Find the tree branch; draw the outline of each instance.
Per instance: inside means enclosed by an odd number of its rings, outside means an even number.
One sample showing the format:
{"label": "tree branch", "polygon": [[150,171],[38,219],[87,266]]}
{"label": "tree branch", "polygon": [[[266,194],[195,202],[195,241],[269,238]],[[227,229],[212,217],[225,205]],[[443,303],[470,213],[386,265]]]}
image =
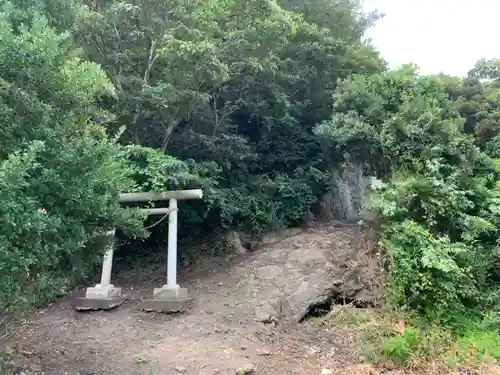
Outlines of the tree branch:
{"label": "tree branch", "polygon": [[148,84],[149,77],[152,69],[153,65],[157,58],[156,49],[157,40],[153,39],[150,46],[149,55],[147,65],[144,74],[143,78],[144,84]]}

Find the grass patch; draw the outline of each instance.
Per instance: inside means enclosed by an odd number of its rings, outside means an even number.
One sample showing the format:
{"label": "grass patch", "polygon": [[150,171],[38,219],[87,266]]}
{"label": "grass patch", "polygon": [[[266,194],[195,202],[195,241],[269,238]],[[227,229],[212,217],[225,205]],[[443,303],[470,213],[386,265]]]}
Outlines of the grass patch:
{"label": "grass patch", "polygon": [[371,309],[357,309],[350,306],[335,306],[326,316],[318,320],[319,324],[348,331],[355,338],[358,348],[359,354],[366,362],[380,367],[393,369],[398,368],[414,371],[420,371],[427,374],[434,373],[448,374],[457,369],[472,369],[483,370],[482,374],[500,374],[497,362],[500,358],[500,337],[499,332],[483,324],[470,323],[467,330],[456,332],[427,323],[417,318],[401,312],[388,311]]}

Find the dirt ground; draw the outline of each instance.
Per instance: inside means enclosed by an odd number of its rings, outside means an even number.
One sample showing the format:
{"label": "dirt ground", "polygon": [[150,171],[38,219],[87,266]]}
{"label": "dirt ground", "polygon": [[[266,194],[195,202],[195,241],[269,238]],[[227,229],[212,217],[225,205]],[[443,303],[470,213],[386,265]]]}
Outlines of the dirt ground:
{"label": "dirt ground", "polygon": [[360,230],[357,226],[337,225],[324,225],[313,229],[299,230],[247,254],[207,261],[182,271],[180,279],[181,286],[187,286],[194,302],[190,310],[183,314],[173,315],[141,312],[139,298],[151,295],[153,288],[161,286],[165,278],[161,271],[144,270],[139,282],[136,275],[122,274],[113,284],[122,287],[129,300],[112,311],[76,312],[73,307],[74,297],[82,294],[82,290],[75,291],[75,295],[38,311],[32,320],[17,328],[17,351],[20,355],[10,372],[25,375],[175,375],[180,373],[198,375],[235,375],[242,368],[247,368],[250,373],[269,375],[347,374],[353,365],[360,369],[350,373],[371,374],[372,368],[356,365],[360,360],[352,338],[334,330],[321,330],[309,320],[298,323],[311,303],[326,290],[333,280],[337,285],[346,282],[345,277],[351,255],[359,244]]}

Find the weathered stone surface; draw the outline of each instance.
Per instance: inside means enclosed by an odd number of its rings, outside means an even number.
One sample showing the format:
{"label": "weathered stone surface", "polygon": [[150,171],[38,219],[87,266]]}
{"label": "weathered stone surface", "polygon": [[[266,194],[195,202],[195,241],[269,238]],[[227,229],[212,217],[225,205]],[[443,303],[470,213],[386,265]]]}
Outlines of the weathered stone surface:
{"label": "weathered stone surface", "polygon": [[187,299],[188,293],[187,288],[182,288],[178,285],[172,286],[165,285],[160,288],[155,288],[153,293],[154,298],[161,299],[170,300],[183,299]]}
{"label": "weathered stone surface", "polygon": [[177,366],[173,369],[178,373],[179,373],[183,374],[187,372],[187,371],[186,367],[181,366]]}
{"label": "weathered stone surface", "polygon": [[315,206],[315,215],[318,219],[323,220],[334,220],[336,217],[336,211],[339,211],[335,206],[334,202],[335,200],[332,193],[324,193],[317,202]]}
{"label": "weathered stone surface", "polygon": [[315,223],[315,217],[311,210],[308,210],[302,221],[302,227],[307,229],[313,227]]}
{"label": "weathered stone surface", "polygon": [[104,298],[110,299],[111,298],[117,298],[121,297],[121,288],[117,288],[110,284],[108,285],[101,285],[99,284],[94,287],[90,287],[86,289],[86,293],[85,297],[89,299]]}
{"label": "weathered stone surface", "polygon": [[235,375],[252,375],[256,374],[255,367],[253,364],[247,364],[242,367],[238,369],[235,373]]}
{"label": "weathered stone surface", "polygon": [[379,303],[379,299],[377,294],[372,291],[365,289],[363,289],[358,292],[353,299],[353,302],[360,305],[371,306],[377,306]]}
{"label": "weathered stone surface", "polygon": [[272,354],[272,352],[267,349],[257,349],[256,354],[259,356],[271,356]]}
{"label": "weathered stone surface", "polygon": [[75,308],[80,311],[97,310],[109,310],[117,307],[121,305],[127,299],[120,297],[116,298],[76,298]]}
{"label": "weathered stone surface", "polygon": [[304,230],[301,228],[289,228],[280,232],[270,233],[266,234],[259,242],[259,246],[265,246],[280,242],[280,241],[289,239],[291,237],[299,235]]}
{"label": "weathered stone surface", "polygon": [[242,255],[246,254],[248,250],[243,246],[242,241],[238,232],[231,230],[225,233],[226,240],[230,245],[235,253]]}
{"label": "weathered stone surface", "polygon": [[249,251],[254,251],[256,246],[258,245],[258,242],[254,240],[254,239],[250,234],[240,231],[238,233],[240,240],[242,246]]}
{"label": "weathered stone surface", "polygon": [[260,305],[255,307],[254,311],[255,313],[256,320],[263,323],[268,324],[273,323],[277,318],[278,312],[277,314],[276,308],[275,308],[269,303],[263,303]]}
{"label": "weathered stone surface", "polygon": [[361,304],[371,305],[375,299],[376,293],[370,292],[363,280],[364,275],[360,275],[353,271],[350,262],[353,252],[353,240],[358,229],[354,226],[349,226],[349,230],[331,225],[328,230],[336,233],[334,243],[324,243],[324,233],[314,229],[308,230],[306,235],[302,229],[300,236],[292,236],[280,241],[280,246],[272,246],[264,254],[260,254],[259,258],[246,264],[242,272],[252,271],[252,277],[247,279],[248,287],[255,290],[253,306],[255,320],[261,322],[279,324],[280,321],[299,322],[307,315],[313,305],[321,304],[331,301],[344,299],[348,302],[359,300]]}
{"label": "weathered stone surface", "polygon": [[152,298],[154,299],[142,299],[142,310],[149,312],[155,311],[158,312],[171,313],[175,313],[184,312],[188,310],[190,305],[191,299],[175,299],[169,300]]}

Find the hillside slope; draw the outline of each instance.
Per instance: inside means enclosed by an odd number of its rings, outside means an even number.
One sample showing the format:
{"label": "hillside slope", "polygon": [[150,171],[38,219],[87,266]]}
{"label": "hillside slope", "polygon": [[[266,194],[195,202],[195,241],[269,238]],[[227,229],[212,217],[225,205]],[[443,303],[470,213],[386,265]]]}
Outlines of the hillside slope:
{"label": "hillside slope", "polygon": [[78,313],[73,310],[70,298],[38,312],[35,318],[19,329],[19,353],[23,354],[23,360],[16,360],[15,372],[27,374],[79,375],[168,375],[183,373],[197,375],[236,374],[240,367],[252,366],[257,374],[275,375],[292,374],[320,374],[322,369],[329,368],[341,371],[343,367],[359,360],[352,353],[352,339],[335,332],[319,331],[316,325],[305,317],[331,302],[343,299],[364,304],[375,303],[373,289],[370,285],[370,276],[366,269],[359,273],[359,252],[364,236],[359,226],[331,223],[305,230],[298,230],[253,252],[228,261],[221,259],[205,263],[204,267],[185,271],[182,277],[183,286],[187,284],[195,302],[188,313],[174,316],[140,312],[137,299],[150,293],[153,287],[161,284],[162,274],[152,275],[144,269],[144,281],[116,280],[114,284],[123,286],[130,299],[118,309],[107,312]]}

